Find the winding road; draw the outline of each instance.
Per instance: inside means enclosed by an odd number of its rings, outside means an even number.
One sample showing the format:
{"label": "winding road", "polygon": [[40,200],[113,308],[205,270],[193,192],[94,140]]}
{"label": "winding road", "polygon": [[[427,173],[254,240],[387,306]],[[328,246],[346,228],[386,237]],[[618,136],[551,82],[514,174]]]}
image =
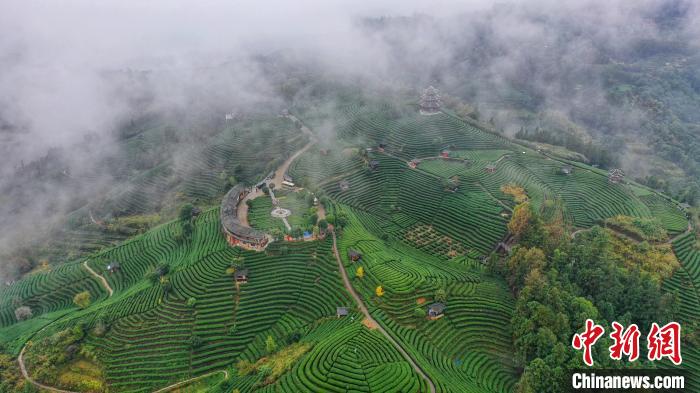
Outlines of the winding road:
{"label": "winding road", "polygon": [[345,287],[354,299],[360,310],[368,321],[375,326],[378,331],[383,334],[402,355],[414,369],[428,384],[431,393],[435,393],[436,391],[435,385],[423,370],[394,338],[380,325],[377,322],[370,314],[367,308],[358,294],[354,289],[350,281],[338,251],[335,231],[332,232],[333,240],[333,250],[343,281]]}
{"label": "winding road", "polygon": [[[318,141],[312,131],[306,126],[302,124],[300,120],[291,114],[286,117],[294,122],[300,124],[300,130],[310,138],[309,142],[284,161],[275,171],[274,177],[269,182],[273,184],[275,189],[280,189],[283,187],[282,183],[287,172],[293,161],[306,151]],[[256,188],[254,190],[246,195],[244,199],[238,204],[237,211],[237,216],[241,224],[245,226],[249,226],[248,217],[248,208],[247,201],[252,200],[265,194]],[[319,214],[321,218],[325,218],[325,210],[323,213],[323,217]]]}

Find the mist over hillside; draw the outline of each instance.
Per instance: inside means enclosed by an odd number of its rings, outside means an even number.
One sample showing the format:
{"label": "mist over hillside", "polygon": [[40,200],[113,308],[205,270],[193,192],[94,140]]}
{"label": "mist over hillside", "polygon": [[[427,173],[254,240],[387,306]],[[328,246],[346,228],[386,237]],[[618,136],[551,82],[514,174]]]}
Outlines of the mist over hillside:
{"label": "mist over hillside", "polygon": [[[192,4],[167,2],[94,4],[77,0],[65,3],[9,1],[0,5],[0,143],[0,192],[0,254],[10,255],[17,246],[31,246],[29,233],[46,232],[68,213],[97,202],[129,180],[168,161],[177,163],[193,145],[205,145],[227,113],[276,112],[324,93],[318,84],[341,83],[368,92],[418,89],[433,83],[444,92],[454,108],[511,136],[563,145],[584,155],[593,165],[620,166],[634,176],[692,203],[696,200],[699,170],[700,38],[700,7],[690,0],[613,1],[539,1],[533,2],[452,2],[382,1],[371,5],[345,1],[259,4],[253,2]],[[127,140],[153,124],[185,126],[187,138],[172,138],[156,152],[144,152],[137,160],[131,152],[127,164],[113,164],[126,156]]]}

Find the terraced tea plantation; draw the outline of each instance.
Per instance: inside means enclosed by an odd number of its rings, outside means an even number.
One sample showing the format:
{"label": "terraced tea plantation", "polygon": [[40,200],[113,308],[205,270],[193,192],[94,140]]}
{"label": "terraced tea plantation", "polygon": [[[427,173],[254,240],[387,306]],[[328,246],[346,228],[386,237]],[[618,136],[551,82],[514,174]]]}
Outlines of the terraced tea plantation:
{"label": "terraced tea plantation", "polygon": [[[507,225],[516,202],[506,186],[521,187],[530,202],[545,218],[559,217],[570,230],[586,228],[617,215],[657,219],[671,238],[682,267],[663,287],[679,295],[684,323],[699,324],[700,302],[694,288],[700,285],[700,254],[684,213],[673,200],[631,182],[610,183],[605,172],[583,164],[547,156],[444,113],[424,116],[385,103],[350,104],[324,114],[322,109],[306,111],[310,127],[332,123],[338,138],[312,147],[291,164],[289,171],[295,182],[327,198],[326,212],[346,224],[336,231],[339,262],[372,318],[367,320],[344,284],[333,248],[333,237],[307,242],[272,242],[262,253],[230,247],[221,232],[218,208],[206,210],[194,218],[192,234],[184,237],[181,221],[168,222],[107,249],[95,248],[88,258],[34,272],[13,285],[0,287],[0,343],[16,357],[28,341],[41,344],[58,332],[79,328],[92,355],[78,354],[99,369],[110,392],[152,392],[184,381],[183,390],[209,383],[226,392],[426,392],[433,386],[437,392],[514,392],[522,370],[515,366],[511,321],[516,300],[501,276],[488,271],[483,262],[507,236]],[[150,211],[154,202],[143,189],[169,192],[168,177],[174,174],[187,179],[176,189],[202,202],[223,194],[221,172],[235,176],[235,181],[250,185],[266,176],[274,165],[257,158],[255,149],[242,143],[252,124],[222,132],[213,144],[182,168],[159,167],[141,176],[135,187],[110,196],[107,204],[130,214]],[[264,129],[271,135],[283,135],[288,143],[260,145],[259,156],[287,156],[307,142],[285,120],[267,120]],[[283,230],[282,220],[269,216],[273,207],[269,197],[254,198],[248,217],[252,226],[266,231]],[[288,218],[292,226],[307,225],[308,204],[300,194],[279,193],[281,205],[294,213]],[[694,374],[700,373],[700,355],[694,347],[684,347],[684,358]],[[429,319],[425,313],[433,302],[445,305],[443,314]],[[79,307],[73,300],[77,292],[89,292],[92,304]],[[19,323],[16,311],[21,305],[30,308],[32,315]],[[148,141],[148,132],[133,142],[133,149]],[[291,358],[284,358],[289,348],[304,349]],[[33,343],[25,356],[36,359]]]}

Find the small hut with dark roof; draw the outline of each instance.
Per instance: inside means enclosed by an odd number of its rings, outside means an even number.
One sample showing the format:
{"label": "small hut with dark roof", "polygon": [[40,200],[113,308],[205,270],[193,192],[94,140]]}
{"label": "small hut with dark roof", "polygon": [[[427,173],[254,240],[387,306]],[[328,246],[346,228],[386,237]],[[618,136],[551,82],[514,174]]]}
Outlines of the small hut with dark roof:
{"label": "small hut with dark roof", "polygon": [[349,249],[348,252],[348,256],[351,261],[355,262],[361,260],[362,256],[359,252],[353,249]]}
{"label": "small hut with dark roof", "polygon": [[570,176],[573,171],[573,167],[569,165],[566,165],[561,168],[561,173],[568,176],[569,174]]}
{"label": "small hut with dark roof", "polygon": [[440,318],[444,316],[444,309],[446,308],[444,304],[442,303],[437,302],[428,306],[428,318],[432,320],[435,320]]}
{"label": "small hut with dark roof", "polygon": [[120,263],[117,261],[112,261],[106,266],[106,270],[111,273],[115,273],[117,271],[121,269]]}
{"label": "small hut with dark roof", "polygon": [[377,170],[379,166],[380,162],[377,160],[372,160],[369,162],[369,166],[371,170]]}
{"label": "small hut with dark roof", "polygon": [[349,314],[349,311],[347,307],[337,307],[336,312],[336,314],[338,318],[346,316]]}
{"label": "small hut with dark roof", "polygon": [[492,163],[485,166],[485,169],[487,173],[495,173],[496,171],[496,165]]}
{"label": "small hut with dark roof", "polygon": [[347,191],[350,187],[350,185],[348,181],[346,180],[341,180],[339,183],[339,187],[341,191]]}
{"label": "small hut with dark roof", "polygon": [[248,282],[248,269],[240,269],[235,271],[234,276],[236,283],[238,283],[243,284]]}

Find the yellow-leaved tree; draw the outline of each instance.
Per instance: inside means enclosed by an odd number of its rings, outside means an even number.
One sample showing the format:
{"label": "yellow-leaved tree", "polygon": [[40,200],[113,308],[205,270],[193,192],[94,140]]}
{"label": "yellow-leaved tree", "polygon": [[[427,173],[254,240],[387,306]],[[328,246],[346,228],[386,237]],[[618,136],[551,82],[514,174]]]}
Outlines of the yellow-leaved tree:
{"label": "yellow-leaved tree", "polygon": [[91,301],[91,296],[90,292],[86,291],[82,291],[84,292],[77,293],[74,297],[74,303],[79,307],[83,309],[88,307],[90,305]]}
{"label": "yellow-leaved tree", "polygon": [[379,287],[378,285],[375,291],[375,292],[378,297],[382,297],[384,294],[384,290],[382,286],[380,285]]}
{"label": "yellow-leaved tree", "polygon": [[361,278],[364,276],[364,270],[362,266],[361,266],[357,268],[356,273],[356,277]]}
{"label": "yellow-leaved tree", "polygon": [[508,229],[515,237],[519,238],[525,233],[529,226],[530,222],[532,218],[532,213],[530,209],[530,205],[527,201],[523,203],[519,204],[514,208],[512,217],[508,225]]}

